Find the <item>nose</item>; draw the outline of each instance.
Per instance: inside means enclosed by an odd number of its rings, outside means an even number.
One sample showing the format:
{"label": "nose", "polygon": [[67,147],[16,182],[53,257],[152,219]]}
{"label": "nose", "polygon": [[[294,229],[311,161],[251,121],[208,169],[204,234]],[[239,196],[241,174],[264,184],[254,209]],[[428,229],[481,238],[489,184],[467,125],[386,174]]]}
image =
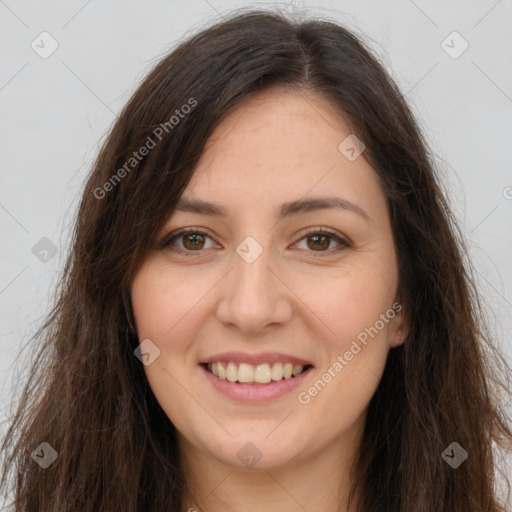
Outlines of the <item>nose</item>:
{"label": "nose", "polygon": [[293,308],[291,303],[293,295],[289,288],[285,285],[269,250],[265,249],[253,262],[249,263],[235,252],[232,260],[234,268],[230,271],[222,283],[221,296],[216,312],[218,320],[227,326],[234,326],[244,334],[255,334],[266,330],[269,326],[283,324],[291,318]]}

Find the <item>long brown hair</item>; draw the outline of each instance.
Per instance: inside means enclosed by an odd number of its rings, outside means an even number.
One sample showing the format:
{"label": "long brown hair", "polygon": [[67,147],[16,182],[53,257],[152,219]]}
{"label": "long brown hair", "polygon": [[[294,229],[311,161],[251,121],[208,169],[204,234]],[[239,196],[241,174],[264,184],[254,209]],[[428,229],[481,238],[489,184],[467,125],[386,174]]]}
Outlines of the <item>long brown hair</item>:
{"label": "long brown hair", "polygon": [[[364,154],[377,173],[388,202],[398,259],[400,299],[411,325],[406,343],[390,351],[382,380],[369,405],[363,440],[354,468],[352,491],[362,494],[361,512],[502,511],[494,491],[496,467],[492,443],[509,448],[511,439],[510,420],[499,406],[500,389],[508,393],[504,375],[507,366],[493,347],[481,320],[482,313],[461,237],[434,172],[435,167],[421,133],[400,91],[361,39],[333,22],[314,19],[299,22],[270,11],[239,12],[189,38],[156,65],[123,109],[100,152],[81,198],[71,248],[50,315],[33,340],[39,343],[30,375],[2,446],[6,457],[1,486],[7,491],[11,482],[17,511],[61,512],[66,511],[181,511],[186,485],[178,451],[176,430],[155,399],[134,351],[138,345],[129,296],[132,278],[192,176],[206,140],[223,117],[251,94],[274,85],[312,91],[328,99],[367,147]],[[45,441],[59,454],[57,460],[44,470],[30,456]],[[440,455],[455,441],[469,454],[467,459],[455,470]]]}

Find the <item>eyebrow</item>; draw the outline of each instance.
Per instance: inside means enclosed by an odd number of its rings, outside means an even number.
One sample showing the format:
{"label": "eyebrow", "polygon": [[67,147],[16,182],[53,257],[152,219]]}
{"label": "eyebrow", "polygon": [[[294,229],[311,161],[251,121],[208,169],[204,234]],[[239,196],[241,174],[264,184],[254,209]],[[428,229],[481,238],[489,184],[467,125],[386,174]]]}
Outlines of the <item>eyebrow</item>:
{"label": "eyebrow", "polygon": [[[355,204],[345,199],[333,196],[323,196],[283,203],[279,208],[279,214],[283,218],[298,214],[326,209],[341,209],[353,212],[370,221],[369,215],[361,208]],[[199,200],[184,198],[180,198],[176,206],[176,210],[195,213],[223,218],[228,217],[228,211],[221,204]]]}

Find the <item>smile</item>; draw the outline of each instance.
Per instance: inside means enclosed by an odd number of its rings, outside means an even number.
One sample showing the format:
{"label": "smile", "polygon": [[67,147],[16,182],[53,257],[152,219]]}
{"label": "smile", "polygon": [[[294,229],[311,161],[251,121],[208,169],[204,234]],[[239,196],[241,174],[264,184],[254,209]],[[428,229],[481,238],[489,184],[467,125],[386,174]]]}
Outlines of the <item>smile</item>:
{"label": "smile", "polygon": [[[242,363],[237,364],[233,362],[230,368],[230,362],[218,362],[212,363],[200,363],[199,367],[212,389],[221,395],[241,404],[266,404],[291,394],[293,390],[302,385],[315,368],[311,365],[292,365],[290,377],[290,363],[261,363],[257,365]],[[279,370],[282,374],[278,381],[272,379],[272,373],[277,379]],[[223,375],[214,375],[214,369]],[[241,382],[239,378],[247,380],[251,382]],[[266,382],[256,382],[256,378]]]}
{"label": "smile", "polygon": [[207,363],[205,366],[206,370],[220,379],[229,381],[235,383],[239,383],[261,385],[266,385],[270,383],[294,378],[310,368],[311,365],[294,364],[290,362],[282,362],[266,363],[255,365],[247,363],[237,363],[231,361],[227,362],[219,362]]}

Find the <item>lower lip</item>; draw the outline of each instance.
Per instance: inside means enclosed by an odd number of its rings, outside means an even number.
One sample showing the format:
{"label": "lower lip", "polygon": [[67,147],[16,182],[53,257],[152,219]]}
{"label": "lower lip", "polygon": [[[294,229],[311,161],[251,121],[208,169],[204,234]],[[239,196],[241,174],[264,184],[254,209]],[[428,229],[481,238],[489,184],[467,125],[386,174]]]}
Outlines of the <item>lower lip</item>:
{"label": "lower lip", "polygon": [[299,375],[293,378],[274,381],[272,383],[259,385],[236,383],[217,377],[208,371],[204,366],[199,365],[206,377],[219,392],[233,400],[243,403],[253,403],[268,402],[276,399],[290,392],[301,384],[308,376],[313,368],[311,367]]}

